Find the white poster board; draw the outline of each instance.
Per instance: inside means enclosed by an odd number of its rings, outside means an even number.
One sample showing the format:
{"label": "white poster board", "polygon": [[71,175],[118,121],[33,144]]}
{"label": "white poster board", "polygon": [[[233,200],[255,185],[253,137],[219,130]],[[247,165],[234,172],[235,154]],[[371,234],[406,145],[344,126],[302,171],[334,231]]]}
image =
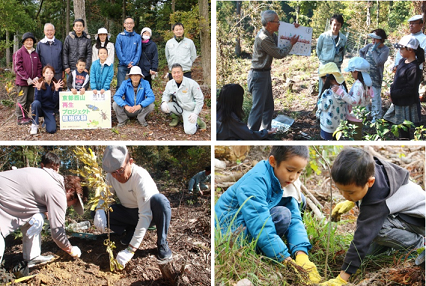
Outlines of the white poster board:
{"label": "white poster board", "polygon": [[281,48],[284,46],[290,46],[290,38],[294,35],[299,35],[298,42],[295,44],[289,54],[294,54],[304,56],[310,56],[311,54],[312,33],[313,31],[311,27],[300,26],[296,29],[293,24],[286,23],[281,21],[278,33],[278,47]]}
{"label": "white poster board", "polygon": [[81,96],[79,92],[75,95],[70,91],[59,92],[60,106],[59,104],[60,114],[60,126],[61,130],[72,129],[84,129],[107,128],[111,128],[111,91],[107,91],[102,94],[98,91],[96,95],[91,91],[87,91]]}

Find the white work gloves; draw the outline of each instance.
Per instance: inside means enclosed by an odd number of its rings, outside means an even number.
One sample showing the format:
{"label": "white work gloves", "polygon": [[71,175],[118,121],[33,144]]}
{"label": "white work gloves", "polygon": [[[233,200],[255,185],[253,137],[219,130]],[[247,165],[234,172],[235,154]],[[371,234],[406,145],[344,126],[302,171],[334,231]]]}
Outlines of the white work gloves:
{"label": "white work gloves", "polygon": [[34,83],[32,79],[30,78],[28,78],[27,81],[28,85],[33,85]]}
{"label": "white work gloves", "polygon": [[191,123],[195,123],[197,121],[198,115],[194,113],[191,113],[188,118],[189,122]]}
{"label": "white work gloves", "polygon": [[98,209],[95,214],[94,220],[94,224],[97,229],[102,232],[104,231],[107,225],[107,221],[105,211],[102,209]]}
{"label": "white work gloves", "polygon": [[81,250],[76,246],[72,246],[71,251],[69,254],[73,257],[75,258],[79,258],[81,255]]}
{"label": "white work gloves", "polygon": [[31,218],[28,223],[32,226],[27,230],[26,234],[30,239],[35,235],[40,233],[42,229],[44,222],[45,215],[41,213],[35,213]]}
{"label": "white work gloves", "polygon": [[132,252],[127,249],[120,251],[117,255],[116,259],[118,263],[124,267],[125,267],[126,263],[128,263],[133,256],[134,254],[134,252]]}
{"label": "white work gloves", "polygon": [[170,108],[169,110],[168,103],[166,102],[162,102],[161,106],[161,110],[166,113],[170,113]]}

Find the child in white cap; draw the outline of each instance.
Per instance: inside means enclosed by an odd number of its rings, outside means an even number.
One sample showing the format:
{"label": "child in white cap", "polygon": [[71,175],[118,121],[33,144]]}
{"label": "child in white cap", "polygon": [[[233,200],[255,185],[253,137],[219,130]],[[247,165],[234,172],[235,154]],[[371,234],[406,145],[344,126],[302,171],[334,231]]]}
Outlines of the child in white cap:
{"label": "child in white cap", "polygon": [[106,28],[100,28],[95,36],[96,42],[93,46],[92,51],[92,62],[94,62],[99,59],[98,50],[102,47],[106,48],[108,52],[108,56],[106,61],[108,65],[109,66],[113,64],[114,62],[114,53],[115,51],[114,44],[111,42],[109,40],[111,36],[108,32]]}
{"label": "child in white cap", "polygon": [[348,103],[343,100],[342,97],[333,92],[332,86],[341,86],[347,91],[344,79],[337,66],[334,62],[323,65],[319,67],[319,76],[323,83],[323,84],[318,103],[318,108],[316,114],[320,121],[321,131],[321,138],[325,140],[333,140],[334,138],[333,134],[336,130],[342,120],[346,120],[348,113]]}
{"label": "child in white cap", "polygon": [[372,94],[372,88],[371,90],[372,82],[369,74],[370,64],[366,60],[360,57],[354,57],[349,61],[348,66],[345,70],[345,72],[351,72],[352,77],[356,80],[348,94],[341,86],[336,85],[332,87],[333,92],[338,95],[346,102],[350,105],[348,107],[350,114],[346,117],[351,124],[355,124],[357,127],[356,133],[354,137],[355,140],[362,140],[362,120],[358,118],[352,112],[352,106],[366,106],[370,103],[370,99]]}
{"label": "child in white cap", "polygon": [[[389,121],[394,124],[401,124],[406,120],[415,123],[420,122],[420,102],[418,90],[422,76],[422,70],[418,67],[425,61],[424,50],[419,46],[419,42],[415,37],[408,35],[402,38],[394,47],[401,50],[400,51],[402,58],[399,62],[390,91],[390,96],[392,104],[384,116],[384,119]],[[405,139],[410,138],[408,125],[405,130],[399,128],[399,137]]]}
{"label": "child in white cap", "polygon": [[372,42],[366,45],[364,48],[360,49],[359,54],[360,56],[368,61],[370,65],[370,71],[369,73],[372,80],[372,88],[375,96],[372,99],[372,104],[370,109],[373,123],[382,118],[382,111],[381,88],[383,79],[384,65],[387,60],[389,56],[390,50],[384,43],[387,38],[386,32],[382,29],[376,29],[371,32],[368,36],[372,39]]}

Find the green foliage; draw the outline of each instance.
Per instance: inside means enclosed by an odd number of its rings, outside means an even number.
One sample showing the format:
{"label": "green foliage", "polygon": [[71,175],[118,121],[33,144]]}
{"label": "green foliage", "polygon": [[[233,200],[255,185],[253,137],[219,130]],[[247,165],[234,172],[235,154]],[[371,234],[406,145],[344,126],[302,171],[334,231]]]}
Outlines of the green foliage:
{"label": "green foliage", "polygon": [[[341,150],[342,150],[343,146],[337,145],[321,145],[317,146],[309,146],[309,159],[308,164],[304,172],[307,178],[314,174],[320,175],[326,164],[330,164]],[[324,157],[328,161],[326,162],[322,161]],[[320,153],[322,156],[321,158]]]}

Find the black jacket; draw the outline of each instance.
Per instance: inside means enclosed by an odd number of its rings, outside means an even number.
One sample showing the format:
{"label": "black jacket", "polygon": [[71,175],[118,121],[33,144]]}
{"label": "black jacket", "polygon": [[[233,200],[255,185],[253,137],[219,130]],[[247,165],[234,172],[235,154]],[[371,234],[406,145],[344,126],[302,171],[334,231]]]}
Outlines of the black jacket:
{"label": "black jacket", "polygon": [[410,63],[405,63],[405,59],[401,59],[399,63],[394,77],[394,81],[391,86],[390,93],[391,98],[394,105],[399,106],[408,106],[419,102],[419,94],[418,90],[422,75],[422,72],[419,68],[419,64],[416,60]]}
{"label": "black jacket", "polygon": [[216,124],[217,128],[216,127],[217,133],[217,140],[263,140],[268,138],[268,130],[264,129],[260,131],[254,131],[250,130],[244,122],[239,119],[235,113],[232,113],[230,121],[229,119],[225,124],[221,121],[223,116],[221,110],[217,110],[217,120]]}
{"label": "black jacket", "polygon": [[390,215],[401,214],[417,218],[424,221],[425,213],[425,192],[417,185],[409,181],[409,172],[401,167],[378,158],[375,158],[375,181],[372,187],[368,189],[366,195],[356,204],[360,207],[360,212],[357,220],[357,224],[353,239],[345,258],[341,269],[350,274],[355,273],[368,251],[371,244],[382,228],[386,218]]}
{"label": "black jacket", "polygon": [[142,72],[145,77],[150,75],[150,70],[155,71],[159,70],[158,69],[158,56],[157,45],[151,40],[150,39],[148,43],[142,43],[142,51],[140,59],[138,66],[141,68]]}
{"label": "black jacket", "polygon": [[85,58],[86,62],[86,69],[90,70],[91,63],[92,59],[92,47],[90,37],[90,35],[88,35],[83,31],[81,37],[77,37],[74,31],[69,33],[64,42],[63,49],[63,69],[71,68],[70,69],[75,71],[78,58]]}

